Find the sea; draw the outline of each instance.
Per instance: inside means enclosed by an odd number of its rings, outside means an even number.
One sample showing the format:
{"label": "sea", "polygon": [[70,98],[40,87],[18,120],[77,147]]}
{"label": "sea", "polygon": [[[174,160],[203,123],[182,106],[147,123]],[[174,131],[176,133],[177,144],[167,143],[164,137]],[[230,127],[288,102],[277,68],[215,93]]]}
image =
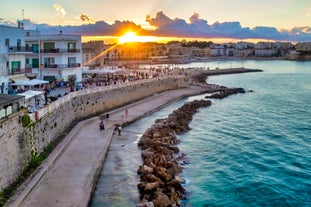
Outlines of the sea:
{"label": "sea", "polygon": [[[241,67],[264,70],[262,72],[213,76],[207,78],[206,82],[231,87],[243,87],[247,92],[243,94],[232,95],[222,100],[212,100],[212,106],[205,108],[201,108],[194,116],[190,124],[191,130],[177,137],[182,141],[178,146],[181,152],[186,153],[191,163],[184,166],[181,176],[187,180],[184,186],[187,192],[187,199],[182,201],[182,206],[191,207],[242,207],[259,206],[284,207],[288,206],[297,207],[311,207],[311,61],[259,60],[238,60],[234,61],[219,61],[197,62],[183,65],[179,67],[192,68],[198,67],[211,69],[222,68],[234,68]],[[122,137],[115,136],[112,141],[90,207],[136,206],[139,202],[139,193],[137,187],[139,180],[137,173],[138,166],[142,164],[140,153],[137,143],[142,134],[159,118],[166,118],[170,113],[189,101],[197,99],[205,99],[205,95],[191,97],[175,102],[160,110],[124,128]]]}

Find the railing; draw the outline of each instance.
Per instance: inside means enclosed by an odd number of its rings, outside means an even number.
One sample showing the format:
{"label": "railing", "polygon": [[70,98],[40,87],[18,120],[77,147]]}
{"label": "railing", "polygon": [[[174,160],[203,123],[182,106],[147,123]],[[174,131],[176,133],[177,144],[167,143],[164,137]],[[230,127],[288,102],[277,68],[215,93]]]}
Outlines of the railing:
{"label": "railing", "polygon": [[10,46],[12,47],[8,47],[8,53],[12,53],[23,52],[28,52],[32,53],[33,51],[32,52],[32,47],[18,46]]}
{"label": "railing", "polygon": [[60,48],[55,48],[51,49],[44,49],[40,50],[42,54],[43,53],[80,53],[81,50],[80,49],[76,49]]}
{"label": "railing", "polygon": [[25,68],[21,68],[17,69],[13,69],[9,70],[9,75],[25,74],[24,73],[26,72]]}
{"label": "railing", "polygon": [[138,80],[136,81],[124,83],[105,86],[100,86],[92,88],[85,89],[73,92],[71,92],[66,95],[47,105],[42,108],[39,109],[34,113],[29,114],[32,120],[35,120],[35,117],[39,119],[49,113],[51,113],[61,106],[70,102],[77,97],[89,94],[107,91],[120,88],[125,88],[130,86],[139,85],[137,84],[152,82],[158,80],[162,80],[170,78],[186,77],[182,75],[172,75],[174,76],[169,76],[157,77],[149,79]]}
{"label": "railing", "polygon": [[70,68],[75,67],[79,67],[82,65],[79,63],[70,63],[68,64],[46,64],[45,63],[44,68]]}

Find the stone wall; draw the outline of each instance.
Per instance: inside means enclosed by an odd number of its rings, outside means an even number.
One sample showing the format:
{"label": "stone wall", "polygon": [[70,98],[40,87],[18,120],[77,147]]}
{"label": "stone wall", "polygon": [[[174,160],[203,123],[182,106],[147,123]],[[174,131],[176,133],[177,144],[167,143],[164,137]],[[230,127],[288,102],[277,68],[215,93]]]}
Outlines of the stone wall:
{"label": "stone wall", "polygon": [[108,87],[99,87],[70,93],[64,97],[39,110],[37,115],[39,119],[28,127],[23,127],[20,121],[21,113],[14,114],[7,119],[0,122],[0,190],[9,185],[27,164],[33,155],[40,154],[47,145],[52,141],[61,136],[74,125],[78,121],[113,109],[120,106],[136,101],[153,94],[168,90],[180,88],[188,86],[188,80],[183,76],[176,76],[172,77],[165,77],[136,82],[120,85],[116,85]]}

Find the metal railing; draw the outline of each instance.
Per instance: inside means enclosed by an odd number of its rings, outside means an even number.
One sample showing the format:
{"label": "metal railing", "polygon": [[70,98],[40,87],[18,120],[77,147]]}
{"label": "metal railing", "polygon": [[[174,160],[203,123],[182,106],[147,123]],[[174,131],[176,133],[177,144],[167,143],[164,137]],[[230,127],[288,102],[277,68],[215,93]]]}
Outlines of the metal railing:
{"label": "metal railing", "polygon": [[82,65],[79,63],[70,63],[68,64],[44,64],[44,68],[68,68],[79,67]]}
{"label": "metal railing", "polygon": [[52,49],[41,49],[40,52],[43,53],[80,53],[81,50],[80,49],[76,49],[60,48],[54,48]]}
{"label": "metal railing", "polygon": [[8,47],[8,53],[18,53],[23,52],[32,53],[33,51],[32,52],[32,47],[18,46],[10,46],[12,47]]}

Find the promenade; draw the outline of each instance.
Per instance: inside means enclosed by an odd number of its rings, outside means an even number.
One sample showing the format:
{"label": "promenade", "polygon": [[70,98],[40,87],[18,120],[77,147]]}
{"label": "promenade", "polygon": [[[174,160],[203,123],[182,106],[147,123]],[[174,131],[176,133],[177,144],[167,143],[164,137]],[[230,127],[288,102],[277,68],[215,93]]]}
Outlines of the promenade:
{"label": "promenade", "polygon": [[[126,125],[147,115],[155,111],[169,103],[187,96],[196,95],[204,92],[208,88],[193,86],[187,88],[168,91],[153,95],[140,101],[114,110],[109,112],[109,118],[105,120],[106,129],[102,131],[99,128],[99,117],[95,117],[90,119],[79,122],[56,148],[33,175],[19,188],[17,192],[6,205],[6,207],[74,207],[84,207],[88,206],[90,200],[100,173],[114,132],[114,128],[116,124]],[[128,115],[125,114],[125,110],[128,110]]]}

